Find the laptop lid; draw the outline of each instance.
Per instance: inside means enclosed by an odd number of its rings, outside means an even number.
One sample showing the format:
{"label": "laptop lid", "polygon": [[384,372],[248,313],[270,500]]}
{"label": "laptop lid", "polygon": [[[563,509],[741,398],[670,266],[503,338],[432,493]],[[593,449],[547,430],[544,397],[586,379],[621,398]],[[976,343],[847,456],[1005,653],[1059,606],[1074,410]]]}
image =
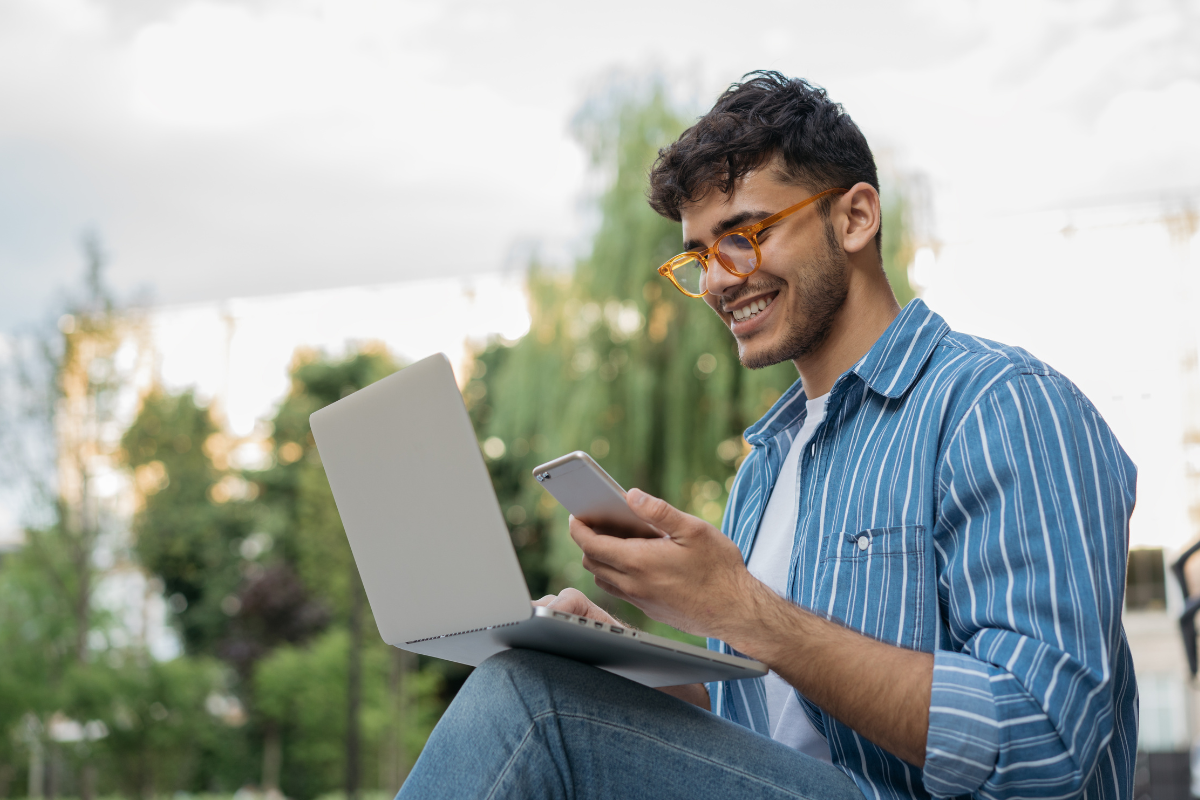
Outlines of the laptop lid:
{"label": "laptop lid", "polygon": [[471,424],[446,356],[439,352],[311,414],[309,423],[382,639],[392,645],[526,619],[531,615],[530,597]]}

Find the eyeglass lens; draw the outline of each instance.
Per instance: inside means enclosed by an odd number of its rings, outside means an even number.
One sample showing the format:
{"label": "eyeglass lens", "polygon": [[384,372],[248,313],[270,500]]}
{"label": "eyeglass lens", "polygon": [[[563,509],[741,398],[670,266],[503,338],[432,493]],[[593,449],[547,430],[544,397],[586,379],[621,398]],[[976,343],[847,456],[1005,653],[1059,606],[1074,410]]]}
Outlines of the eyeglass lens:
{"label": "eyeglass lens", "polygon": [[723,237],[718,244],[717,256],[726,268],[741,275],[745,275],[754,271],[758,265],[758,253],[748,237],[738,234],[733,234]]}
{"label": "eyeglass lens", "polygon": [[[755,271],[759,263],[759,254],[751,240],[745,236],[738,234],[732,234],[721,239],[718,245],[716,255],[724,267],[740,276],[745,276]],[[700,258],[691,258],[675,266],[672,271],[675,279],[684,290],[693,294],[702,294],[706,289],[705,270]]]}
{"label": "eyeglass lens", "polygon": [[693,258],[673,267],[672,273],[675,279],[684,290],[693,294],[701,294],[704,290],[704,269],[699,259]]}

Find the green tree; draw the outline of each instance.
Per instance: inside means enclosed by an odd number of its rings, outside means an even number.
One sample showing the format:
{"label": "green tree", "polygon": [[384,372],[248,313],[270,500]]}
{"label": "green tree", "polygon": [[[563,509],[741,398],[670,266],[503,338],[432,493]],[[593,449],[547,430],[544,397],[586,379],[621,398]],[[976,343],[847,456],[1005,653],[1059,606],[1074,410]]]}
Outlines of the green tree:
{"label": "green tree", "polygon": [[[210,773],[239,784],[260,768],[264,788],[284,790],[291,797],[312,797],[340,787],[351,797],[362,785],[397,789],[410,752],[417,752],[441,703],[424,696],[442,686],[442,669],[429,662],[418,672],[413,659],[367,633],[375,627],[307,421],[314,411],[395,371],[397,366],[382,348],[368,347],[337,361],[314,352],[299,352],[292,368],[292,387],[271,422],[271,465],[259,470],[237,471],[225,462],[232,442],[190,392],[172,395],[159,391],[146,395],[136,419],[122,438],[123,453],[145,500],[135,519],[138,556],[162,581],[191,660],[218,657],[235,669],[230,687],[250,714],[247,727],[229,731],[214,744],[205,739],[196,757]],[[228,740],[241,740],[240,757],[217,745]],[[363,770],[377,760],[381,770]]]}
{"label": "green tree", "polygon": [[191,391],[170,395],[158,390],[145,397],[137,417],[121,439],[127,467],[131,468],[145,504],[133,520],[137,554],[145,568],[161,578],[177,619],[187,653],[214,654],[220,641],[228,635],[230,598],[236,595],[242,580],[237,544],[254,530],[254,519],[246,503],[217,504],[211,499],[214,488],[225,476],[206,453],[206,443],[219,432],[206,407],[199,405]]}
{"label": "green tree", "polygon": [[[69,304],[53,334],[25,337],[19,356],[9,361],[0,386],[9,395],[3,398],[2,465],[9,482],[25,486],[30,500],[23,549],[5,559],[0,576],[0,594],[6,599],[0,633],[0,669],[8,668],[8,679],[0,684],[0,691],[14,693],[0,702],[0,709],[23,707],[21,739],[30,758],[27,777],[31,791],[55,793],[66,768],[60,743],[47,737],[51,715],[74,712],[64,687],[68,675],[94,661],[90,636],[103,633],[107,622],[94,600],[99,577],[96,554],[102,539],[116,546],[121,524],[112,504],[99,495],[96,463],[112,455],[115,445],[109,433],[117,420],[117,399],[125,378],[115,362],[119,343],[137,324],[135,317],[123,315],[103,282],[104,256],[97,238],[88,234],[82,241],[85,269],[84,291]],[[0,757],[13,738],[4,734]],[[91,781],[79,782],[87,797]]]}
{"label": "green tree", "polygon": [[[351,637],[343,627],[328,632],[307,645],[280,647],[264,660],[255,674],[255,694],[261,711],[279,722],[283,735],[284,767],[280,789],[289,797],[311,797],[323,794],[345,782],[345,742],[348,720],[342,703],[330,703],[330,687],[347,685]],[[361,755],[365,778],[372,775],[371,765],[378,765],[378,780],[364,779],[364,785],[377,785],[388,792],[396,791],[392,732],[398,714],[404,715],[408,708],[415,707],[415,716],[403,728],[409,750],[419,752],[441,709],[440,704],[419,701],[437,694],[439,673],[428,669],[403,684],[403,697],[395,698],[389,668],[397,651],[377,639],[363,644],[361,698]]]}
{"label": "green tree", "polygon": [[881,195],[882,206],[881,210],[883,237],[881,253],[885,273],[899,304],[903,307],[917,296],[909,281],[908,270],[914,254],[914,250],[909,219],[910,205],[903,190],[903,184],[898,181],[894,186],[883,185]]}
{"label": "green tree", "polygon": [[[119,454],[120,397],[129,389],[129,374],[120,362],[121,347],[141,335],[139,316],[118,307],[102,281],[103,258],[97,241],[91,236],[84,241],[87,270],[84,293],[59,320],[56,332],[29,349],[34,355],[16,365],[17,380],[0,380],[0,387],[17,390],[3,402],[6,419],[12,419],[14,406],[22,410],[16,430],[2,429],[6,469],[16,464],[33,489],[24,546],[0,561],[0,780],[24,776],[33,796],[76,793],[85,799],[118,788],[141,794],[173,790],[196,778],[189,766],[213,721],[204,709],[204,698],[217,685],[211,664],[182,659],[166,664],[153,663],[145,646],[96,600],[97,587],[106,576],[100,564],[109,557],[128,562],[128,540],[123,513],[97,486]],[[134,762],[160,764],[161,770],[135,773]],[[27,767],[15,769],[16,755],[28,756]]]}
{"label": "green tree", "polygon": [[88,721],[88,728],[102,732],[102,737],[76,745],[76,751],[106,765],[100,790],[117,791],[128,797],[148,798],[195,788],[205,777],[201,772],[205,752],[219,748],[218,740],[229,732],[205,707],[208,696],[223,689],[223,668],[212,658],[178,658],[164,663],[146,658],[128,658],[97,662],[72,672],[66,688],[75,717]]}

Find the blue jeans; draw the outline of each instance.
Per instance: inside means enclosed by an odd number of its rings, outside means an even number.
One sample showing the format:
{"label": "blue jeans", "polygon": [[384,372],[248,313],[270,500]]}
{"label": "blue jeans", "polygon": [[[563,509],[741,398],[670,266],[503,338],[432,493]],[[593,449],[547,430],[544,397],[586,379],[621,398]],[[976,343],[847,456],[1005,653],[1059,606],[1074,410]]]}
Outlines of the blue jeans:
{"label": "blue jeans", "polygon": [[855,783],[837,768],[811,758],[752,731],[668,695],[579,662],[526,650],[508,650],[488,659],[474,671],[440,721],[398,795],[398,800],[417,798],[518,798],[684,798],[688,800],[758,798],[804,798],[808,800],[864,800]]}

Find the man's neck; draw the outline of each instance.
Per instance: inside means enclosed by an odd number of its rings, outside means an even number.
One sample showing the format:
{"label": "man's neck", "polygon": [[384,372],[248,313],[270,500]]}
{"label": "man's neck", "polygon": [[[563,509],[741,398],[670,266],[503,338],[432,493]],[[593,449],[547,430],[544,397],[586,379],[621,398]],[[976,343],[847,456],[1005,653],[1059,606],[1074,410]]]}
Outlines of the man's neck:
{"label": "man's neck", "polygon": [[866,354],[900,312],[900,307],[882,273],[863,275],[852,275],[846,299],[836,316],[828,336],[817,350],[793,361],[801,377],[806,396],[812,398],[828,393],[836,380]]}

